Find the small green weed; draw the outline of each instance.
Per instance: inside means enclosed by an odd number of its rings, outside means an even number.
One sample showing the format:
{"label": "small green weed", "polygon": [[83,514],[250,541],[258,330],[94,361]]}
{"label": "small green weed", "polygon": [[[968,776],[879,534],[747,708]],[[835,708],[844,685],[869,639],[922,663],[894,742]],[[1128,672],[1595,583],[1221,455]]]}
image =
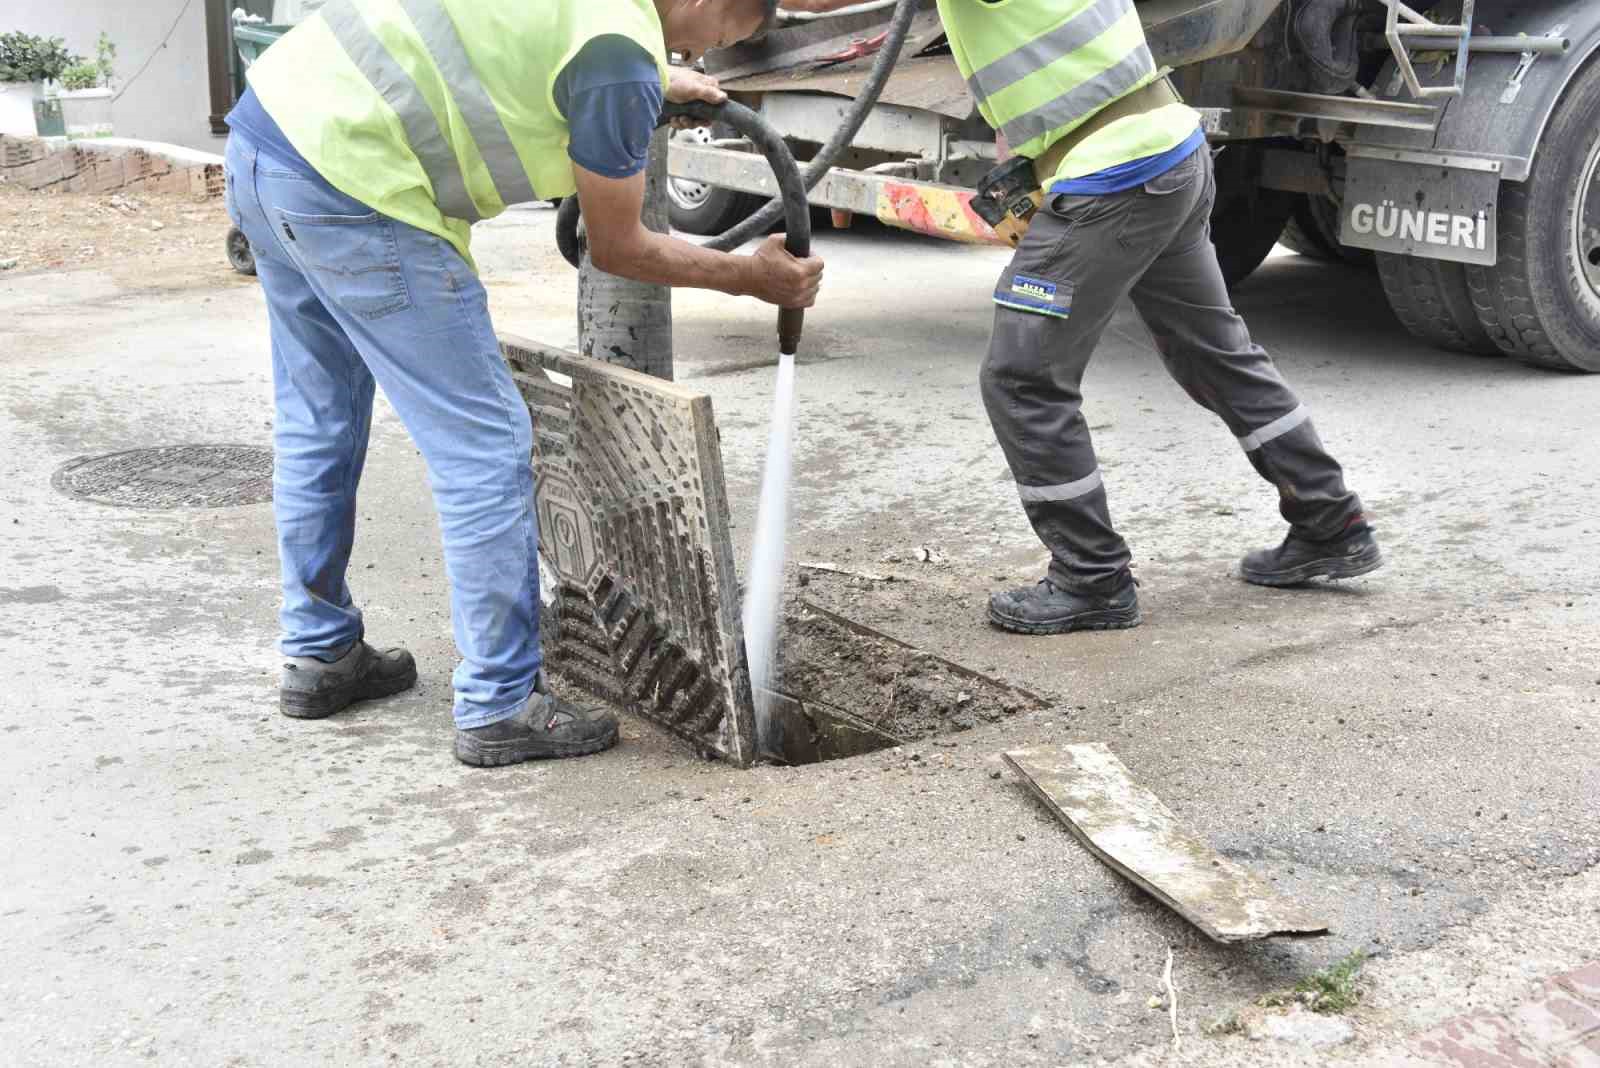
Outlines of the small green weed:
{"label": "small green weed", "polygon": [[1318,1013],[1337,1014],[1349,1011],[1361,998],[1358,976],[1367,959],[1364,951],[1356,950],[1344,958],[1302,979],[1289,992],[1267,995],[1260,1000],[1261,1005],[1269,1007],[1283,1006],[1298,1003]]}

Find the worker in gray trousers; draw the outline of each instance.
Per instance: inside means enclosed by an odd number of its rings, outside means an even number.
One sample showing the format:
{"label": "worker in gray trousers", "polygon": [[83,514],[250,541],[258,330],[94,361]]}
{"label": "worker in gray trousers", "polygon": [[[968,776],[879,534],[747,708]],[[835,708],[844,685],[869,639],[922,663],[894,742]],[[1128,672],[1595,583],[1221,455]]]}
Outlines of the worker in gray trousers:
{"label": "worker in gray trousers", "polygon": [[1275,587],[1364,574],[1382,566],[1382,556],[1359,501],[1315,431],[1307,411],[1232,307],[1209,234],[1216,184],[1210,152],[1203,146],[1168,171],[1125,191],[1103,195],[1047,194],[997,287],[995,325],[981,376],[982,397],[1032,526],[1053,556],[1046,575],[1038,584],[990,596],[989,619],[1002,629],[1028,634],[1131,627],[1142,621],[1127,546],[1112,526],[1106,492],[1081,406],[1080,384],[1087,364],[1119,301],[1127,295],[1149,329],[1167,370],[1195,401],[1221,417],[1259,474],[1277,487],[1289,533],[1280,546],[1249,553],[1239,565],[1242,579]]}

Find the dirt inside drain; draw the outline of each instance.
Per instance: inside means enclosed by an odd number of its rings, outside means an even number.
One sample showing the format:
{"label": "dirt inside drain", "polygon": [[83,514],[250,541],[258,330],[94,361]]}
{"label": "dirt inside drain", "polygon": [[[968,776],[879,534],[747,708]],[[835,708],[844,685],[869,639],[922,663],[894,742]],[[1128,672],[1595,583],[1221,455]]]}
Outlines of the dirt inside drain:
{"label": "dirt inside drain", "polygon": [[1046,705],[1041,697],[913,647],[800,598],[787,603],[780,644],[781,682],[774,703],[773,736],[762,755],[777,762],[796,765],[850,757],[923,738],[963,731]]}

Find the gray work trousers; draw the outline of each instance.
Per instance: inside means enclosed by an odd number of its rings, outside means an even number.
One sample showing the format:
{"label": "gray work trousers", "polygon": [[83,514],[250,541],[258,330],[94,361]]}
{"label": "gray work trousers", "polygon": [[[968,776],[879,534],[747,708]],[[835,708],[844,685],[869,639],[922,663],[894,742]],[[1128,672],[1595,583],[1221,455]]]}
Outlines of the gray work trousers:
{"label": "gray work trousers", "polygon": [[1237,438],[1257,473],[1277,487],[1281,512],[1297,534],[1318,540],[1336,537],[1361,516],[1361,502],[1345,485],[1340,467],[1324,448],[1303,406],[1232,307],[1209,234],[1215,182],[1210,152],[1203,147],[1170,171],[1126,192],[1101,196],[1048,195],[995,289],[995,327],[980,378],[983,400],[1033,528],[1053,555],[1048,577],[1061,588],[1088,593],[1105,593],[1123,584],[1132,555],[1111,524],[1104,485],[1081,407],[1080,385],[1087,364],[1120,299],[1128,295],[1147,326],[1169,373],[1197,403],[1218,415]]}

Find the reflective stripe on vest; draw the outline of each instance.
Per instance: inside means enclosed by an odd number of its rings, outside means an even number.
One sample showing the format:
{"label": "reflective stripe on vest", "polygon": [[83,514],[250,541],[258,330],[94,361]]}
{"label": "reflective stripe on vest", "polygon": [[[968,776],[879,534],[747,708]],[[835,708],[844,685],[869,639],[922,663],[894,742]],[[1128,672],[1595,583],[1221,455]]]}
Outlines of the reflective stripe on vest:
{"label": "reflective stripe on vest", "polygon": [[[474,222],[484,217],[469,193],[460,161],[441,130],[437,117],[416,85],[372,31],[351,0],[331,0],[320,10],[347,54],[398,115],[412,147],[434,187],[437,204],[448,215]],[[498,112],[473,67],[451,18],[437,0],[399,0],[399,5],[414,24],[428,52],[448,86],[503,204],[509,205],[538,199]]]}
{"label": "reflective stripe on vest", "polygon": [[966,81],[977,99],[983,100],[1036,72],[1058,59],[1079,49],[1101,35],[1132,8],[1130,0],[1108,0],[1096,3],[1071,17],[1060,26],[976,70]]}
{"label": "reflective stripe on vest", "polygon": [[1150,79],[1157,72],[1154,60],[1146,42],[1142,42],[1114,64],[1087,81],[1063,93],[1047,103],[1003,124],[1002,130],[1009,144],[1020,145],[1064,126],[1077,124],[1105,106]]}
{"label": "reflective stripe on vest", "polygon": [[371,30],[351,0],[331,0],[319,12],[353,63],[398,115],[410,145],[432,184],[436,203],[444,214],[476,223],[483,216],[468,191],[460,163],[420,89]]}
{"label": "reflective stripe on vest", "polygon": [[1158,76],[1133,0],[1010,0],[993,6],[971,0],[940,0],[940,9],[956,61],[985,119],[1004,136],[1013,151],[1036,157],[1099,110]]}
{"label": "reflective stripe on vest", "polygon": [[452,89],[453,95],[503,203],[507,205],[536,200],[536,195],[497,110],[471,63],[454,24],[437,0],[400,0],[400,5],[416,26],[436,64]]}

